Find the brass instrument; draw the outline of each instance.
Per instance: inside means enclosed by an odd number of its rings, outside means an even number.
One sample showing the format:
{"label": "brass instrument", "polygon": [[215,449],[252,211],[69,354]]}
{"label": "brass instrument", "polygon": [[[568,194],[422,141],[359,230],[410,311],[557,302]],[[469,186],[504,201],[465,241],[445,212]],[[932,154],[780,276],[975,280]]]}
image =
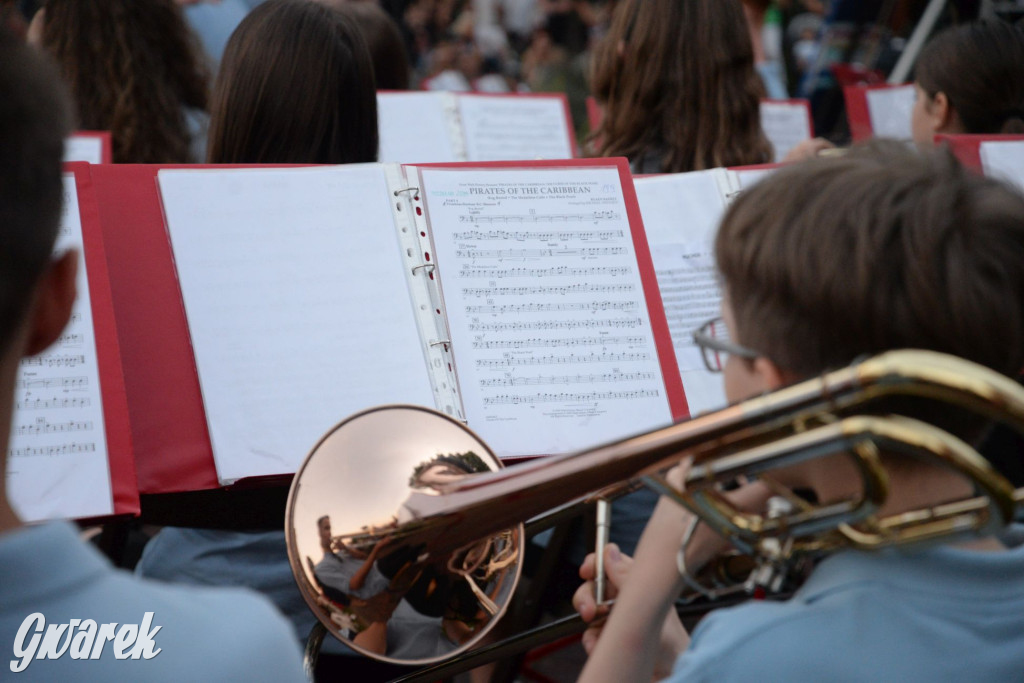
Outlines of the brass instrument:
{"label": "brass instrument", "polygon": [[[539,459],[504,470],[489,448],[465,426],[431,409],[413,406],[381,406],[348,417],[320,440],[297,473],[287,502],[286,531],[290,561],[303,596],[327,630],[357,650],[386,662],[428,664],[443,661],[478,645],[503,613],[519,579],[523,542],[522,520],[599,492],[602,497],[636,479],[672,497],[758,562],[757,583],[770,591],[794,559],[847,547],[864,549],[993,534],[1018,517],[1024,497],[965,442],[931,425],[903,416],[856,414],[880,400],[940,402],[1024,429],[1024,388],[1005,376],[961,359],[927,351],[895,351],[680,423],[575,454]],[[720,484],[835,453],[850,458],[862,478],[857,498],[815,506],[795,498],[773,514],[752,514],[735,509],[720,491]],[[905,454],[947,466],[974,484],[974,497],[885,518],[876,514],[886,500],[889,484],[879,453]],[[694,457],[684,491],[672,489],[661,473],[687,455]]]}

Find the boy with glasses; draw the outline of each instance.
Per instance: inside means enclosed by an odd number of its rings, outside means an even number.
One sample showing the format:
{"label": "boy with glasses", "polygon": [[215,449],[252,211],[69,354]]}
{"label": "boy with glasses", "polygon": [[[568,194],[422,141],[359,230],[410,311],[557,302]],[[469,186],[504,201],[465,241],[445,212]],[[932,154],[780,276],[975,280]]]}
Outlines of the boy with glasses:
{"label": "boy with glasses", "polygon": [[[744,193],[727,212],[716,242],[716,255],[725,290],[721,320],[710,321],[694,335],[710,370],[722,370],[727,397],[734,402],[848,365],[860,357],[903,348],[929,349],[962,357],[1014,377],[1024,365],[1024,198],[999,183],[967,172],[947,152],[918,155],[893,142],[783,169]],[[1024,546],[1017,526],[1005,538],[990,536],[923,550],[842,551],[823,559],[792,598],[784,602],[757,601],[711,613],[689,637],[671,608],[684,583],[675,558],[693,517],[664,498],[648,523],[633,561],[611,546],[605,553],[607,577],[618,598],[607,622],[592,626],[583,639],[590,656],[581,681],[645,680],[653,676],[687,680],[1016,680],[1024,669]],[[932,465],[882,454],[892,491],[878,514],[889,515],[966,497],[973,491],[962,476]],[[840,455],[793,465],[772,475],[784,487],[810,491],[820,504],[857,498],[861,481],[851,462]],[[691,573],[725,549],[726,543],[699,523],[683,558]],[[599,613],[593,597],[594,560],[591,555],[580,570],[585,582],[573,601],[588,622]],[[739,508],[762,513],[772,492],[757,481],[730,494]],[[954,432],[961,427],[945,412],[933,411],[921,417]],[[673,485],[685,481],[685,463],[669,474]]]}

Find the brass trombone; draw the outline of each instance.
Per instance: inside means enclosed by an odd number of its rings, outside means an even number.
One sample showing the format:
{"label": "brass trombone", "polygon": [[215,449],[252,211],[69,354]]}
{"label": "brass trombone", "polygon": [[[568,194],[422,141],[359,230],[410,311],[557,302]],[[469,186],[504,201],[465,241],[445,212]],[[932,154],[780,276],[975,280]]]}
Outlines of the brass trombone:
{"label": "brass trombone", "polygon": [[[680,503],[759,563],[752,581],[771,591],[795,560],[847,547],[874,549],[889,545],[942,541],[997,532],[1021,515],[1024,489],[1016,491],[971,447],[951,434],[910,417],[859,412],[885,412],[876,401],[940,402],[1024,430],[1024,388],[1001,374],[960,359],[928,351],[893,351],[709,414],[575,454],[538,459],[506,470],[483,442],[465,426],[433,410],[415,406],[383,406],[355,414],[337,425],[315,446],[294,478],[286,512],[286,534],[291,565],[303,596],[326,630],[360,652],[388,662],[427,665],[458,656],[480,642],[506,609],[519,577],[523,543],[522,522],[553,508],[641,481]],[[796,463],[837,453],[850,458],[861,477],[861,494],[854,499],[814,506],[794,496],[775,514],[750,514],[733,508],[719,486],[740,476],[757,477]],[[888,517],[877,515],[888,494],[888,481],[879,453],[903,454],[945,465],[974,483],[974,497]],[[694,461],[683,491],[670,487],[661,473],[688,454]]]}

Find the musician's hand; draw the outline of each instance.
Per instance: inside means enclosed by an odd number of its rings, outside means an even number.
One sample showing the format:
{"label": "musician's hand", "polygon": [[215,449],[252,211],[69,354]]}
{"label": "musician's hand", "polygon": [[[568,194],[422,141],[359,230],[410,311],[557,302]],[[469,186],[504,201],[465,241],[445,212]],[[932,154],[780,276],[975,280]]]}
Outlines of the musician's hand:
{"label": "musician's hand", "polygon": [[[606,616],[609,610],[608,604],[598,605],[596,601],[595,581],[596,573],[596,555],[590,552],[579,569],[580,578],[585,581],[577,590],[573,598],[573,606],[584,621],[590,625],[583,637],[583,646],[589,654],[597,640],[603,625],[603,618],[595,623],[595,619]],[[633,561],[630,557],[621,553],[616,544],[612,543],[605,547],[606,600],[613,600],[618,593],[619,588],[625,581]]]}
{"label": "musician's hand", "polygon": [[818,137],[802,141],[791,148],[782,161],[782,163],[791,163],[805,160],[813,158],[819,155],[822,151],[835,148],[834,144],[823,138]]}
{"label": "musician's hand", "polygon": [[[580,576],[584,581],[573,597],[574,608],[589,625],[582,638],[583,647],[589,655],[598,643],[609,609],[608,605],[597,605],[595,598],[596,557],[592,552],[585,559],[579,570]],[[688,639],[676,613],[673,609],[666,617],[661,630],[661,635],[655,667],[655,679],[667,676],[670,672],[677,656],[685,649]],[[610,544],[605,548],[606,598],[613,599],[618,595],[618,591],[626,582],[633,564],[633,558],[620,552],[616,544]]]}

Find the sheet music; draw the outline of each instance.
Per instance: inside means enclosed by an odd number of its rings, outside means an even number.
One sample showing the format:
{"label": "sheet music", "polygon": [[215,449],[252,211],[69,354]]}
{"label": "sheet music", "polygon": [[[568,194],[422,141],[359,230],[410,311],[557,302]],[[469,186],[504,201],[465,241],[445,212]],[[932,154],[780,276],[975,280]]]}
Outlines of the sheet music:
{"label": "sheet music", "polygon": [[379,404],[400,402],[433,406],[433,395],[404,274],[383,168],[377,165],[307,169],[160,171],[159,181],[193,346],[219,479],[226,483],[244,477],[294,472],[311,448],[330,427],[353,412]]}
{"label": "sheet music", "polygon": [[694,330],[708,320],[720,315],[721,293],[714,260],[713,242],[725,208],[716,177],[720,171],[714,170],[635,179],[635,184],[678,364],[691,415],[724,406],[725,398],[721,377],[707,371],[692,337]]}
{"label": "sheet music", "polygon": [[872,130],[875,137],[908,140],[912,139],[912,130],[911,126],[912,114],[915,98],[914,85],[906,85],[890,88],[872,89],[867,91],[866,95]]}
{"label": "sheet music", "polygon": [[774,150],[774,161],[778,162],[785,158],[789,151],[799,143],[812,137],[812,132],[810,127],[808,106],[804,101],[796,102],[762,100],[760,107],[760,116],[762,128],[773,146]]}
{"label": "sheet music", "polygon": [[980,155],[984,171],[986,175],[1008,181],[1024,192],[1024,141],[1006,141],[996,142],[981,142],[980,149]]}
{"label": "sheet music", "polygon": [[98,364],[86,268],[82,250],[83,239],[74,174],[64,174],[64,208],[55,252],[59,253],[77,247],[80,256],[77,280],[78,294],[70,322],[55,345],[42,354],[22,360],[15,386],[15,405],[7,463],[8,491],[13,506],[24,521],[64,518],[80,518],[113,514],[113,506]]}
{"label": "sheet music", "polygon": [[548,97],[464,95],[458,98],[459,110],[469,161],[550,159],[573,159],[574,152],[563,102],[560,97]]}
{"label": "sheet music", "polygon": [[453,139],[452,122],[446,110],[445,93],[412,92],[381,92],[377,97],[380,146],[379,160],[383,162],[416,163],[439,162],[451,162],[463,160],[459,153],[462,143]]}
{"label": "sheet music", "polygon": [[452,347],[468,422],[501,456],[561,453],[670,423],[671,416],[638,269],[618,173],[616,168],[550,169],[420,169],[452,340]]}
{"label": "sheet music", "polygon": [[65,139],[65,147],[64,162],[82,161],[94,164],[99,164],[103,163],[103,139],[95,136],[75,135],[74,134]]}

